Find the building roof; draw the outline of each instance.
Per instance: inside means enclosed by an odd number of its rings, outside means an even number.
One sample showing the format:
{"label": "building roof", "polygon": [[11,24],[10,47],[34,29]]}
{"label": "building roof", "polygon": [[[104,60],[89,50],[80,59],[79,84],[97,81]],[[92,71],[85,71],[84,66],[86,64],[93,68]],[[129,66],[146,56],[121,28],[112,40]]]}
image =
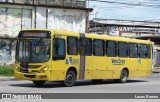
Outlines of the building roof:
{"label": "building roof", "polygon": [[150,40],[153,42],[160,44],[160,35],[156,34],[158,35],[154,35],[142,36],[137,36],[133,38],[139,39]]}

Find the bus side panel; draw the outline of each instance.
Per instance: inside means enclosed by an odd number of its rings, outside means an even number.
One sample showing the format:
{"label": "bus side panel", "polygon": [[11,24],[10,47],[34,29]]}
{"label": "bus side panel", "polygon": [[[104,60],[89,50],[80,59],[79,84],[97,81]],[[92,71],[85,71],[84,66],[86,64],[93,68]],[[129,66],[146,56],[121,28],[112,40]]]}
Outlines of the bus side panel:
{"label": "bus side panel", "polygon": [[151,75],[152,71],[152,59],[149,59],[148,62],[148,70],[147,68],[148,72],[148,75]]}
{"label": "bus side panel", "polygon": [[[85,59],[85,75],[84,79],[87,80],[88,80],[92,79],[91,75],[92,77],[92,71],[93,65],[92,60],[93,62],[92,58],[94,57],[90,56],[86,56]],[[80,66],[82,67],[82,63],[81,64]],[[79,77],[80,79],[80,75],[79,73]],[[82,62],[82,59],[80,59],[81,61]],[[81,74],[82,76],[82,73]]]}
{"label": "bus side panel", "polygon": [[133,77],[137,76],[138,66],[138,59],[136,58],[129,58],[126,60],[126,64],[129,71],[129,76],[127,77],[131,78],[135,78]]}
{"label": "bus side panel", "polygon": [[76,74],[75,72],[76,76],[76,80],[79,80],[79,76],[80,72],[79,74],[80,70],[80,56],[78,55],[67,55],[66,58],[65,65],[66,63],[65,72],[66,70],[65,76],[66,78],[67,71],[74,69],[76,70]]}
{"label": "bus side panel", "polygon": [[93,59],[93,68],[92,75],[92,79],[112,79],[112,70],[114,69],[112,65],[111,64],[111,59],[103,56],[94,56]]}
{"label": "bus side panel", "polygon": [[[113,69],[113,79],[119,79],[121,74],[121,72],[123,69],[124,68],[128,68],[129,71],[129,61],[128,60],[130,59],[126,58],[120,58],[116,57],[118,58],[112,58],[112,64],[116,67],[114,71]],[[114,62],[116,59],[117,63]]]}
{"label": "bus side panel", "polygon": [[99,56],[94,56],[93,59],[93,69],[92,74],[93,72],[92,77],[92,79],[101,79],[101,75],[102,77],[101,73],[102,74],[101,71],[105,71],[106,70],[105,66],[106,62],[105,61],[105,57]]}
{"label": "bus side panel", "polygon": [[106,69],[108,72],[108,78],[112,79],[113,78],[117,77],[119,75],[115,74],[117,73],[117,65],[114,65],[113,62],[114,58],[118,58],[116,57],[106,57]]}
{"label": "bus side panel", "polygon": [[140,71],[147,71],[148,67],[148,59],[145,59],[139,58],[138,61],[139,66],[138,69]]}
{"label": "bus side panel", "polygon": [[65,60],[54,60],[56,61],[52,61],[52,66],[51,77],[52,81],[64,80],[65,79],[66,71],[65,67],[66,68]]}

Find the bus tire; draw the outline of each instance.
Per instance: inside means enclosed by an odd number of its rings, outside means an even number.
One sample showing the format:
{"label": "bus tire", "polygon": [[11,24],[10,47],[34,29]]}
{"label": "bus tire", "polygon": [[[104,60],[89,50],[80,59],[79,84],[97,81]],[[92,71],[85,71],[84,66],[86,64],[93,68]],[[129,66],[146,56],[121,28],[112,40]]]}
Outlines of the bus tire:
{"label": "bus tire", "polygon": [[71,70],[69,70],[66,75],[66,77],[64,81],[64,86],[69,87],[73,86],[75,83],[76,77],[75,73]]}
{"label": "bus tire", "polygon": [[34,84],[38,86],[42,86],[45,82],[46,81],[33,81]]}
{"label": "bus tire", "polygon": [[128,78],[128,74],[127,70],[123,69],[125,70],[122,70],[121,75],[119,81],[121,83],[126,83]]}

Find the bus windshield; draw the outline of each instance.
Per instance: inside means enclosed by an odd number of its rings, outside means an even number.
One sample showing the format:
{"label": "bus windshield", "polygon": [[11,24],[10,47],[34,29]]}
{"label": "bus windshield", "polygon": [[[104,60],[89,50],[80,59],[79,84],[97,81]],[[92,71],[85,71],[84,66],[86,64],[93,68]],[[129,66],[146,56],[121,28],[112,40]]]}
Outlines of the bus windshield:
{"label": "bus windshield", "polygon": [[17,54],[16,59],[20,61],[33,62],[44,62],[49,60],[50,56],[50,42],[49,40],[45,40],[39,39],[41,40],[29,40],[23,41],[25,40],[19,40],[17,44]]}

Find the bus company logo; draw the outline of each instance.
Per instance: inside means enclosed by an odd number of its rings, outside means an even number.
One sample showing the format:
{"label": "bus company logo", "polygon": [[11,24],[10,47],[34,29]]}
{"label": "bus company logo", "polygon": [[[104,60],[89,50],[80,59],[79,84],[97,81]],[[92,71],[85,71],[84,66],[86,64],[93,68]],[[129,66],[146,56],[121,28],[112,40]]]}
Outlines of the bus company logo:
{"label": "bus company logo", "polygon": [[79,64],[79,59],[74,59],[71,57],[70,57],[66,59],[66,64]]}
{"label": "bus company logo", "polygon": [[112,58],[111,61],[112,59],[112,64],[117,65],[124,65],[125,64],[125,60],[117,59]]}

